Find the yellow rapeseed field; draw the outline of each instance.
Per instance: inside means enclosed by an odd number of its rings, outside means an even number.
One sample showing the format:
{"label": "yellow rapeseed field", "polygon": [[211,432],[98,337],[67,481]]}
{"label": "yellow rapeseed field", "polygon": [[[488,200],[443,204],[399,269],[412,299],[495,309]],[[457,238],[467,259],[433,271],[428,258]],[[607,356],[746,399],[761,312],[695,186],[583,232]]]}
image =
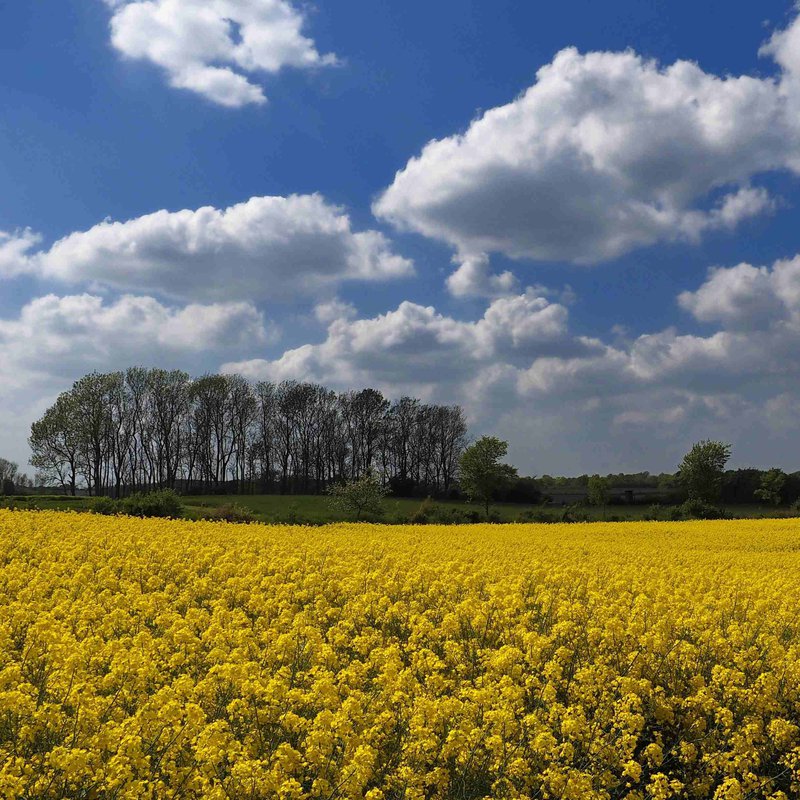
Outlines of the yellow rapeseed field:
{"label": "yellow rapeseed field", "polygon": [[337,525],[321,528],[241,526],[0,510],[0,798],[39,798],[321,798],[587,798],[792,798],[800,796],[800,521],[770,521],[427,527]]}

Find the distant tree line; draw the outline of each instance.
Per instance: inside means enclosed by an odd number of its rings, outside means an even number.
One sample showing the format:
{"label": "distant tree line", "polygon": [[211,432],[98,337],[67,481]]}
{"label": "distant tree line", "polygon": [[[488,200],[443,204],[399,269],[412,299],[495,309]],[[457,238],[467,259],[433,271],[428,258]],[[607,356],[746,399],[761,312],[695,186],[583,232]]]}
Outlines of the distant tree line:
{"label": "distant tree line", "polygon": [[29,488],[33,486],[33,481],[27,474],[18,472],[18,464],[7,459],[0,457],[0,495],[7,495],[14,494],[17,488]]}
{"label": "distant tree line", "polygon": [[[670,473],[651,474],[647,471],[636,473],[614,473],[602,476],[611,488],[660,488],[665,489],[674,488],[677,484],[677,475]],[[538,479],[542,489],[588,489],[593,477],[598,477],[587,474],[572,477],[564,476],[553,476],[545,474]]]}
{"label": "distant tree line", "polygon": [[[726,505],[758,504],[764,502],[775,504],[789,505],[800,497],[800,472],[786,473],[776,468],[765,470],[753,468],[721,470],[715,493],[716,501]],[[659,489],[663,501],[678,503],[686,499],[687,491],[685,484],[680,480],[680,470],[674,473],[652,474],[648,472],[632,473],[614,473],[602,476],[585,474],[573,477],[556,477],[545,475],[535,481],[539,489],[545,497],[549,491],[566,490],[586,490],[587,497],[592,494],[592,483],[601,477],[606,491],[625,489]],[[652,496],[648,495],[644,502],[652,502]],[[765,496],[765,492],[769,492],[769,501]]]}
{"label": "distant tree line", "polygon": [[467,439],[467,425],[461,407],[426,404],[407,396],[392,403],[374,388],[338,393],[317,384],[293,381],[252,383],[238,375],[206,375],[193,379],[186,372],[135,367],[123,372],[89,374],[74,383],[32,426],[29,442],[41,483],[60,485],[74,495],[80,488],[93,495],[123,496],[135,490],[167,488],[206,493],[317,493],[338,482],[357,480],[373,472],[396,495],[448,495],[455,487],[457,466]]}

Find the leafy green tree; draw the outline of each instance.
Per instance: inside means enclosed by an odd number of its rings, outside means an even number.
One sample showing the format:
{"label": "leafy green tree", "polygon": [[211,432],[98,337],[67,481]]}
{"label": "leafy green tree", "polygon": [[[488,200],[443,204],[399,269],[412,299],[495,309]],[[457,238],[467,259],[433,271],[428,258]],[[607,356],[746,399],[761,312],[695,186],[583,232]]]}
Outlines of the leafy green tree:
{"label": "leafy green tree", "polygon": [[378,479],[370,473],[356,480],[331,486],[329,490],[331,505],[349,516],[355,516],[356,522],[368,517],[379,517],[384,513],[383,500],[388,493],[388,489],[382,485]]}
{"label": "leafy green tree", "polygon": [[80,412],[73,392],[63,392],[53,405],[45,413],[43,417],[32,425],[29,443],[32,453],[31,464],[39,470],[40,480],[45,483],[56,481],[74,496],[76,492],[78,475],[82,467],[82,442],[80,426]]}
{"label": "leafy green tree", "polygon": [[773,468],[761,474],[761,478],[760,487],[754,492],[755,496],[764,501],[773,505],[779,505],[781,501],[782,493],[787,477],[785,473],[779,468]]}
{"label": "leafy green tree", "polygon": [[711,504],[719,501],[720,494],[725,468],[731,454],[731,445],[723,442],[708,440],[703,440],[693,445],[692,449],[685,455],[679,467],[678,473],[680,482],[687,491],[690,500]]}
{"label": "leafy green tree", "polygon": [[604,516],[609,497],[609,483],[608,479],[597,474],[588,478],[587,488],[588,487],[587,501],[590,505],[602,507]]}
{"label": "leafy green tree", "polygon": [[511,481],[517,477],[516,467],[499,462],[507,455],[508,443],[495,437],[484,436],[465,449],[460,459],[459,480],[461,488],[470,499],[483,503],[488,518],[490,503],[497,493],[508,486]]}

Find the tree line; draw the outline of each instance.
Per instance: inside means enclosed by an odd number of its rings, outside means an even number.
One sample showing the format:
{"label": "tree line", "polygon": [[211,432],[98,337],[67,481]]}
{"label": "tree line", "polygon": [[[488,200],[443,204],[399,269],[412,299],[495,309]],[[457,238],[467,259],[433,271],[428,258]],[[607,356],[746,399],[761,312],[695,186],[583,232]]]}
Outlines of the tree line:
{"label": "tree line", "polygon": [[77,381],[32,425],[29,443],[40,483],[60,485],[73,495],[81,488],[92,495],[122,496],[133,491],[166,488],[206,493],[317,493],[338,482],[353,481],[373,473],[396,495],[446,495],[454,489],[459,459],[467,441],[467,424],[461,407],[427,404],[408,396],[392,402],[373,388],[338,393],[315,383],[292,381],[251,383],[240,375],[224,374],[192,378],[186,372],[134,367],[122,372],[88,374]]}

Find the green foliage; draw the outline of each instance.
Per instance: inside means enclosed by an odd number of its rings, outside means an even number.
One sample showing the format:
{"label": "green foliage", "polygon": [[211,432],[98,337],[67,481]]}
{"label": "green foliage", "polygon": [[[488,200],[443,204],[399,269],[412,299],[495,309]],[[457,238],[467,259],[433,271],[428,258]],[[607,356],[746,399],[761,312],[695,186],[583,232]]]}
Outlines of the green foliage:
{"label": "green foliage", "polygon": [[489,516],[489,505],[496,494],[506,488],[517,476],[517,469],[510,465],[499,462],[507,455],[508,443],[495,437],[485,436],[478,440],[464,451],[460,460],[459,480],[462,491],[474,501],[480,502],[484,505],[487,517]]}
{"label": "green foliage", "polygon": [[589,522],[591,517],[577,504],[573,504],[564,507],[561,512],[559,522],[566,523]]}
{"label": "green foliage", "polygon": [[433,514],[434,504],[430,497],[426,497],[420,504],[419,508],[410,516],[409,521],[412,524],[426,524],[430,522]]}
{"label": "green foliage", "polygon": [[[673,487],[675,482],[675,476],[669,473],[653,474],[645,471],[638,473],[612,473],[604,476],[611,488],[661,488],[666,490]],[[591,476],[587,474],[576,476],[553,476],[546,474],[538,478],[538,484],[545,489],[587,488]]]}
{"label": "green foliage", "polygon": [[709,505],[716,503],[719,499],[726,464],[731,454],[731,445],[717,441],[705,440],[695,444],[689,452],[684,457],[679,467],[679,480],[686,490],[690,501],[697,501]]}
{"label": "green foliage", "polygon": [[222,521],[239,524],[256,522],[256,518],[252,511],[244,506],[233,503],[228,503],[221,506],[210,509],[202,515],[202,519],[213,521]]}
{"label": "green foliage", "polygon": [[682,517],[704,520],[728,519],[732,516],[723,508],[695,499],[689,499],[679,507]]}
{"label": "green foliage", "polygon": [[91,498],[89,502],[89,509],[94,513],[104,515],[114,515],[122,513],[121,503],[118,500],[105,496]]}
{"label": "green foliage", "polygon": [[356,521],[381,517],[384,512],[383,501],[389,491],[373,475],[366,475],[361,478],[351,482],[333,485],[329,490],[331,506],[350,517],[354,516]]}
{"label": "green foliage", "polygon": [[425,524],[448,525],[473,524],[481,521],[481,514],[474,509],[444,505],[436,503],[428,496],[420,505],[404,522],[417,525]]}
{"label": "green foliage", "polygon": [[553,523],[557,521],[557,515],[541,507],[530,508],[523,511],[516,517],[515,522],[522,523]]}
{"label": "green foliage", "polygon": [[609,497],[609,483],[608,479],[597,474],[589,478],[587,486],[588,489],[587,500],[590,505],[606,507]]}
{"label": "green foliage", "polygon": [[171,489],[164,489],[145,493],[136,493],[122,500],[120,504],[122,512],[131,516],[150,517],[178,518],[182,515],[183,505],[180,496]]}
{"label": "green foliage", "polygon": [[654,503],[649,506],[643,518],[646,521],[658,521],[664,519],[663,507],[658,503]]}
{"label": "green foliage", "polygon": [[295,500],[293,500],[287,504],[284,516],[286,523],[294,525],[299,524],[303,524],[303,519],[299,505]]}
{"label": "green foliage", "polygon": [[786,474],[779,468],[772,468],[762,474],[761,478],[760,487],[754,493],[756,497],[766,502],[776,506],[780,504],[782,495],[782,491],[786,482],[787,478]]}

